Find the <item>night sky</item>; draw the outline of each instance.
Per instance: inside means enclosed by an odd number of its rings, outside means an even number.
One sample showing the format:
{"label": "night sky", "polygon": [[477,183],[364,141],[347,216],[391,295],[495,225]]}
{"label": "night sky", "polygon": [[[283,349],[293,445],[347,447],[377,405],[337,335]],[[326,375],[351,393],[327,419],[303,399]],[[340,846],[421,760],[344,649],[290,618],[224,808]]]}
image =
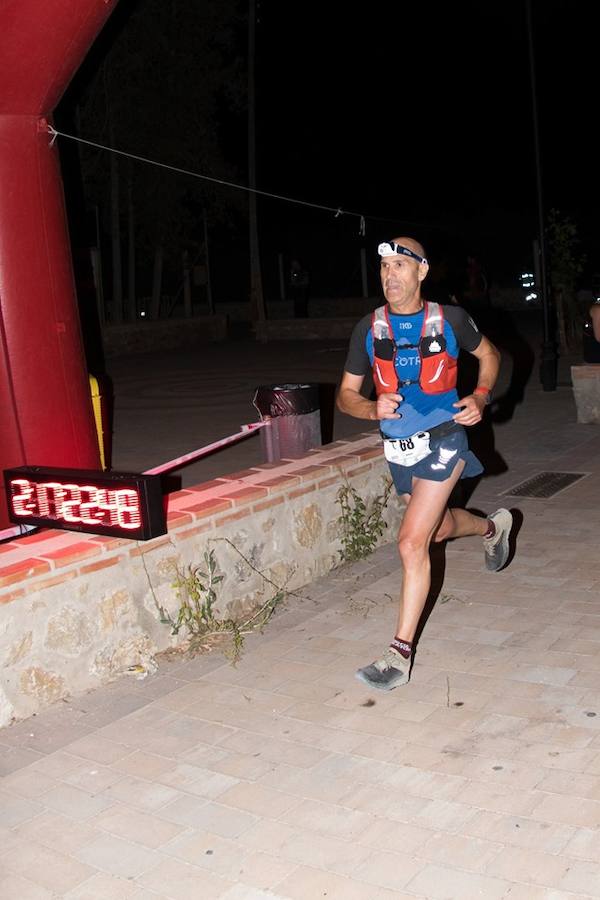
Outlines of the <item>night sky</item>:
{"label": "night sky", "polygon": [[[312,296],[344,296],[361,293],[360,249],[367,251],[371,293],[378,290],[377,242],[406,232],[422,240],[433,264],[465,265],[467,253],[481,259],[490,281],[514,286],[519,273],[532,266],[532,244],[538,233],[536,172],[526,0],[468,0],[346,4],[336,0],[304,0],[296,5],[274,0],[256,0],[256,125],[257,187],[263,191],[366,215],[366,236],[359,234],[359,219],[259,197],[258,216],[264,289],[268,299],[279,297],[278,259],[298,257],[311,272]],[[587,262],[586,279],[600,268],[596,248],[600,238],[596,207],[596,128],[597,34],[590,0],[531,0],[544,209],[557,209],[575,222]],[[203,18],[208,6],[180,0],[173,5],[175,28],[161,57],[160,36],[151,26],[157,10],[150,0],[123,0],[83,67],[96,72],[113,38],[131,26],[135,53],[142,61],[138,84],[117,80],[119,98],[147,111],[140,134],[133,124],[116,141],[122,148],[188,168],[220,176],[220,162],[183,147],[160,118],[161,98],[144,90],[144,69],[178,85],[167,102],[179,125],[189,117],[194,84],[176,47],[182,21],[211,33]],[[217,298],[248,297],[248,245],[245,194],[220,187],[225,202],[233,198],[230,233],[222,236],[211,219],[211,249]],[[248,183],[246,109],[242,102],[236,113],[228,109],[214,125],[215,143],[239,185]],[[230,58],[240,57],[242,96],[245,90],[248,3],[239,0]],[[109,142],[104,114],[91,138]],[[231,15],[231,6],[210,6],[212,16]],[[213,69],[216,85],[227,75]]]}
{"label": "night sky", "polygon": [[[293,6],[273,0],[260,0],[257,50],[258,183],[261,188],[382,218],[367,221],[367,246],[400,230],[412,231],[432,243],[439,254],[445,246],[465,247],[483,257],[494,275],[507,278],[525,262],[537,230],[537,193],[525,0],[470,2],[359,3],[357,12],[348,4],[310,0]],[[571,215],[590,254],[599,235],[595,225],[596,152],[592,137],[596,112],[596,32],[591,23],[593,5],[580,0],[533,0],[532,5],[544,204]],[[334,242],[342,232],[351,240],[358,226],[355,219],[343,224],[324,213],[310,216],[310,225]],[[307,215],[295,208],[265,202],[263,213],[270,222],[303,221]]]}

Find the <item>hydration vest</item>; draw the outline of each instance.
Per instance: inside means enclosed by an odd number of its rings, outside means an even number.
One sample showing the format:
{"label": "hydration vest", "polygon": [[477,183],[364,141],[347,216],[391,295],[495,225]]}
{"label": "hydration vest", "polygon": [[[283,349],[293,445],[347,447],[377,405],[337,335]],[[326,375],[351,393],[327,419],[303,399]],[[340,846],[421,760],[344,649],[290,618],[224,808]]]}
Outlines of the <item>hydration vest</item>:
{"label": "hydration vest", "polygon": [[[448,354],[444,332],[444,318],[441,306],[437,303],[425,301],[423,324],[418,344],[410,344],[398,345],[394,338],[387,305],[378,308],[373,312],[372,321],[373,347],[373,377],[376,393],[398,393],[399,389],[410,384],[418,383],[422,391],[427,394],[434,394],[446,392],[455,388],[457,375],[457,359]],[[418,379],[399,380],[395,364],[397,349],[418,349],[420,360],[420,369]]]}

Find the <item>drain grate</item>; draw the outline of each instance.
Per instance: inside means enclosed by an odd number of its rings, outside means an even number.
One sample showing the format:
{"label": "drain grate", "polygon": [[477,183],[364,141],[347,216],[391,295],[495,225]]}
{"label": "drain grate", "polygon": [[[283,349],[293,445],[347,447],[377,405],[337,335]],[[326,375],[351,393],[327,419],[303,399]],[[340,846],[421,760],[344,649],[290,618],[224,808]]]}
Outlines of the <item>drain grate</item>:
{"label": "drain grate", "polygon": [[532,498],[549,499],[590,473],[542,472],[503,492],[502,495]]}

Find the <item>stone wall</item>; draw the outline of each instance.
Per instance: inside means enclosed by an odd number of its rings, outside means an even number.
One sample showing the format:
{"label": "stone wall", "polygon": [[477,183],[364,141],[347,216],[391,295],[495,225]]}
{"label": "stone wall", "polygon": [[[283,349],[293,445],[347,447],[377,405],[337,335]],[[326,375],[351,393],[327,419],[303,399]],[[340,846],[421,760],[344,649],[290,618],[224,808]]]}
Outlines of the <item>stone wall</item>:
{"label": "stone wall", "polygon": [[600,423],[600,364],[571,365],[571,376],[577,412],[577,422],[586,424],[593,423]]}
{"label": "stone wall", "polygon": [[[177,570],[203,563],[204,553],[213,548],[219,571],[225,576],[218,593],[220,611],[234,616],[254,606],[268,588],[256,568],[277,584],[295,591],[339,565],[341,547],[337,493],[345,476],[365,500],[380,494],[388,474],[378,434],[370,433],[315,449],[300,459],[268,463],[171,494],[168,498],[168,534],[145,543],[48,529],[0,545],[0,727],[29,716],[61,698],[96,687],[125,673],[131,666],[152,664],[153,656],[182,640],[171,635],[170,627],[160,622],[159,605],[175,616],[179,605],[173,584]],[[393,540],[403,509],[393,493],[384,514],[389,526],[381,542]]]}
{"label": "stone wall", "polygon": [[[356,321],[366,313],[371,311],[383,302],[379,296],[369,298],[357,297],[309,297],[307,309],[309,318],[347,318],[352,317]],[[250,308],[248,302],[238,301],[219,301],[216,305],[217,311],[221,314],[225,314],[231,322],[250,322]],[[266,320],[294,319],[294,302],[290,299],[283,300],[279,299],[266,301]]]}
{"label": "stone wall", "polygon": [[358,320],[357,318],[300,318],[294,319],[267,320],[261,323],[255,323],[253,328],[258,340],[345,340],[351,335],[352,331]]}
{"label": "stone wall", "polygon": [[227,316],[223,314],[184,318],[162,319],[153,321],[144,319],[131,323],[105,325],[102,330],[102,340],[106,357],[152,352],[154,350],[165,350],[194,347],[203,342],[224,340],[227,336]]}

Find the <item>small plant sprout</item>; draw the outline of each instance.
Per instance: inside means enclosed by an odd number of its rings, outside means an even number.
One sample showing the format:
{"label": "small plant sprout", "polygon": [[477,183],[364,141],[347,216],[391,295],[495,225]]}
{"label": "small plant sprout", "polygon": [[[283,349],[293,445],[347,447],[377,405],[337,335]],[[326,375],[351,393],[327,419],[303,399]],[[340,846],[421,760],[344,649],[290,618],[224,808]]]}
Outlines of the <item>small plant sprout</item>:
{"label": "small plant sprout", "polygon": [[341,514],[338,519],[341,527],[341,535],[342,549],[340,553],[343,562],[352,562],[365,558],[371,554],[375,548],[387,525],[383,517],[383,511],[388,503],[392,486],[391,480],[385,479],[383,492],[372,499],[368,506],[350,482],[345,477],[345,482],[339,490],[336,497],[341,509]]}

